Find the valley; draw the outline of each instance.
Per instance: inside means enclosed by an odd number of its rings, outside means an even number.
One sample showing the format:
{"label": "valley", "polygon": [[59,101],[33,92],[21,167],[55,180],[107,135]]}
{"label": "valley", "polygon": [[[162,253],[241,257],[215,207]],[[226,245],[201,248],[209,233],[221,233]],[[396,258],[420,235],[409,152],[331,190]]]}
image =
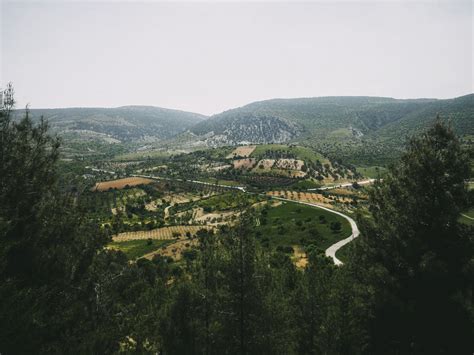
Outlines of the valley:
{"label": "valley", "polygon": [[128,160],[118,159],[99,161],[85,167],[87,181],[83,194],[84,206],[89,213],[112,237],[110,248],[123,251],[132,261],[140,257],[151,258],[158,254],[169,258],[179,265],[196,253],[197,236],[202,229],[215,233],[224,228],[231,228],[237,224],[243,211],[251,211],[256,219],[255,236],[264,249],[288,253],[298,268],[307,265],[307,251],[312,250],[328,251],[336,263],[341,263],[330,250],[332,245],[351,236],[350,218],[340,212],[351,214],[363,207],[367,198],[364,185],[370,182],[352,168],[336,163],[309,148],[292,144],[264,144],[216,148],[164,157],[149,157],[145,160]]}
{"label": "valley", "polygon": [[[370,215],[367,209],[368,190],[374,181],[383,178],[390,160],[395,159],[403,140],[433,122],[433,109],[442,114],[441,119],[449,119],[455,130],[463,131],[465,148],[471,147],[472,125],[466,125],[469,116],[474,113],[473,95],[451,100],[397,100],[389,98],[359,97],[334,97],[306,99],[273,100],[258,102],[211,117],[151,107],[127,107],[112,109],[32,110],[32,117],[47,114],[52,127],[61,135],[64,142],[62,169],[82,177],[83,202],[88,215],[113,237],[109,248],[123,251],[132,260],[160,255],[168,257],[179,265],[196,253],[198,232],[202,230],[213,233],[237,225],[243,211],[251,210],[256,217],[255,236],[263,248],[288,253],[297,267],[306,266],[308,250],[317,249],[331,257],[336,264],[342,263],[336,256],[336,252],[360,233],[351,215]],[[367,157],[360,149],[369,150],[371,156]],[[472,224],[468,217],[461,216],[466,223]],[[389,127],[388,134],[380,134]]]}
{"label": "valley", "polygon": [[[238,145],[292,144],[308,148],[338,162],[363,168],[384,167],[399,157],[407,140],[433,123],[438,115],[442,121],[449,122],[466,146],[472,146],[474,133],[470,120],[474,113],[474,96],[472,94],[450,99],[413,99],[407,100],[382,97],[326,97],[291,99],[276,99],[256,102],[211,116],[147,106],[128,106],[110,109],[100,108],[30,109],[30,117],[36,121],[43,117],[49,122],[52,129],[65,139],[64,153],[67,157],[86,156],[92,158],[117,157],[143,159]],[[17,117],[21,117],[23,110],[17,110]]]}
{"label": "valley", "polygon": [[391,1],[228,1],[0,1],[0,354],[278,355],[474,354],[474,183],[473,0]]}

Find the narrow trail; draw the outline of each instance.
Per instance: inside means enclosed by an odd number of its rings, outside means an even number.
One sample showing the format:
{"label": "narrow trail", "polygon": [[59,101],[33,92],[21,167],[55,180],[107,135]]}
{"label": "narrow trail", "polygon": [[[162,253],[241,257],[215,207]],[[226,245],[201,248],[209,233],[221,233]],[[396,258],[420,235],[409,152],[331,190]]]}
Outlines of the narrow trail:
{"label": "narrow trail", "polygon": [[465,214],[463,214],[461,213],[462,216],[471,220],[474,220],[474,218],[471,217]]}
{"label": "narrow trail", "polygon": [[336,265],[340,265],[344,264],[337,258],[335,254],[339,249],[353,240],[359,236],[360,232],[357,225],[354,220],[350,217],[340,212],[336,211],[330,209],[316,204],[298,201],[277,197],[272,197],[273,199],[290,202],[296,203],[300,204],[314,207],[319,208],[338,215],[344,218],[348,221],[350,225],[352,230],[352,234],[348,237],[335,243],[325,250],[325,255],[333,259],[333,260]]}

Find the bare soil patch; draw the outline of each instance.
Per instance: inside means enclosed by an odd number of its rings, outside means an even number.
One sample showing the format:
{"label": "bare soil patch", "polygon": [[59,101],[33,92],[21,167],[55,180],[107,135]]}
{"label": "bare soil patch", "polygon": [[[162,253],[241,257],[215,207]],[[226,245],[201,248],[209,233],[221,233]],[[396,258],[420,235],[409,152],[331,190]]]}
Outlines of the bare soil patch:
{"label": "bare soil patch", "polygon": [[255,149],[257,147],[253,145],[251,146],[240,146],[233,150],[233,151],[225,158],[230,159],[238,157],[249,157]]}
{"label": "bare soil patch", "polygon": [[247,158],[245,159],[241,159],[235,160],[232,162],[234,169],[252,169],[256,164],[256,159],[252,158]]}
{"label": "bare soil patch", "polygon": [[127,178],[95,183],[97,184],[92,188],[92,191],[106,191],[110,189],[122,189],[126,187],[130,187],[140,185],[145,185],[154,182],[153,180],[139,177],[131,177]]}
{"label": "bare soil patch", "polygon": [[301,170],[304,165],[304,161],[303,160],[295,159],[278,159],[274,166],[277,168],[284,169],[297,170]]}
{"label": "bare soil patch", "polygon": [[263,159],[258,162],[256,167],[255,168],[255,169],[264,170],[270,170],[275,164],[275,159]]}

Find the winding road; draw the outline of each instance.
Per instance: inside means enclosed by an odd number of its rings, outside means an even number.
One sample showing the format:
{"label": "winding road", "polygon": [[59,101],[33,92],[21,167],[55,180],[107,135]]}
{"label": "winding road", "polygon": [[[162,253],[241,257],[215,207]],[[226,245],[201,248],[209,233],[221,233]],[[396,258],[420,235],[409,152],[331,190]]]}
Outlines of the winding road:
{"label": "winding road", "polygon": [[290,202],[296,203],[313,207],[319,208],[338,215],[344,218],[348,221],[350,225],[352,230],[352,234],[348,237],[342,240],[341,240],[327,248],[325,252],[325,255],[333,259],[334,263],[337,265],[342,265],[343,263],[336,257],[336,253],[339,249],[353,240],[359,236],[360,232],[357,225],[354,220],[350,217],[340,212],[315,204],[277,197],[272,197],[273,199]]}
{"label": "winding road", "polygon": [[[360,232],[356,223],[352,218],[340,212],[315,204],[277,197],[272,197],[273,199],[296,203],[322,209],[340,216],[346,219],[349,223],[351,227],[352,233],[349,237],[339,241],[325,250],[325,255],[333,259],[335,265],[342,265],[343,263],[336,257],[336,253],[339,249],[359,236]],[[215,186],[242,191],[243,192],[250,193],[242,186],[238,186],[218,185],[206,182],[195,180],[189,180],[165,178],[149,175],[143,175],[131,174],[131,176],[147,178],[158,180],[165,180],[188,181],[197,184]],[[327,187],[321,189],[329,189],[339,187],[351,186],[352,182],[347,184],[342,184],[335,186]],[[367,180],[358,182],[360,185],[373,183],[374,179]]]}
{"label": "winding road", "polygon": [[461,213],[462,216],[471,220],[474,220],[474,218],[471,217],[465,214],[463,214]]}

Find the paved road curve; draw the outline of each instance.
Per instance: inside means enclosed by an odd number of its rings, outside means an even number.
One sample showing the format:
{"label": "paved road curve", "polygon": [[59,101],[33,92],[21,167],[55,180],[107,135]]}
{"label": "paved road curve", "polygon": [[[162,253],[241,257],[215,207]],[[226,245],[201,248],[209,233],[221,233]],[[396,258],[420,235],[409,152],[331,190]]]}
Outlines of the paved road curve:
{"label": "paved road curve", "polygon": [[325,252],[325,256],[331,257],[336,265],[341,265],[343,264],[335,255],[338,250],[343,246],[347,244],[359,236],[360,232],[354,220],[350,217],[344,214],[322,206],[315,204],[297,201],[278,197],[271,197],[274,199],[296,203],[297,203],[314,207],[319,208],[338,215],[344,218],[348,221],[350,225],[352,230],[352,234],[347,238],[343,239],[327,248]]}
{"label": "paved road curve", "polygon": [[[338,215],[346,219],[349,223],[352,229],[352,233],[349,237],[342,240],[332,245],[325,251],[325,255],[332,258],[337,266],[343,264],[335,255],[338,250],[342,247],[350,242],[354,239],[358,237],[360,233],[358,228],[354,220],[348,216],[344,214],[322,206],[315,204],[287,199],[278,197],[271,197],[274,199],[296,203],[297,203],[314,207],[319,208]],[[205,185],[217,186],[226,188],[231,189],[236,189],[241,191],[246,192],[245,187],[239,186],[216,185],[211,183],[194,180],[188,180],[188,182]],[[132,174],[131,176],[147,178],[158,180],[170,180],[185,181],[187,180],[177,179],[165,178],[149,175],[142,175]],[[375,180],[371,179],[358,183],[361,184],[366,184],[371,183]],[[339,185],[336,187],[343,187],[344,185]],[[348,186],[353,184],[347,184]]]}

